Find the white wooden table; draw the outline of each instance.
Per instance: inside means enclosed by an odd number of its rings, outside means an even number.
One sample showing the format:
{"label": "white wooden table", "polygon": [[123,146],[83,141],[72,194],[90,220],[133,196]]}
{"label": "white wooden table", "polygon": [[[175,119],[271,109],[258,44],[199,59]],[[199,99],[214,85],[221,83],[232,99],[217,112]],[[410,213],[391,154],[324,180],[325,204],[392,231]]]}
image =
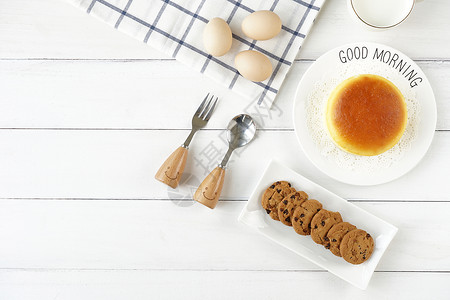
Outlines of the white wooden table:
{"label": "white wooden table", "polygon": [[[371,32],[355,24],[348,15],[345,0],[328,0],[289,75],[276,102],[277,111],[257,111],[244,99],[145,45],[122,34],[64,2],[53,0],[0,0],[0,299],[152,299],[159,298],[260,299],[354,298],[385,299],[448,299],[450,295],[450,155],[450,0],[430,0],[419,3],[408,20],[397,28],[380,32]],[[429,152],[415,169],[400,179],[380,186],[356,187],[340,183],[319,172],[304,156],[294,135],[291,111],[296,86],[305,70],[322,54],[335,46],[354,41],[370,41],[384,43],[398,49],[413,58],[426,73],[434,89],[438,110],[437,131]],[[399,227],[399,232],[381,261],[367,290],[362,291],[259,235],[236,220],[265,165],[273,157],[277,157],[300,173],[359,206]],[[224,148],[220,135],[231,117],[243,111],[253,114],[262,124],[256,140],[234,160],[228,171],[221,201],[214,212],[183,197],[190,189],[171,192],[152,177],[166,156],[180,144],[188,133],[191,114],[201,99],[209,90],[223,99],[207,129],[198,133],[192,145],[186,173],[193,175],[190,182],[193,186],[205,176],[205,170],[192,154],[200,159],[210,144]]]}

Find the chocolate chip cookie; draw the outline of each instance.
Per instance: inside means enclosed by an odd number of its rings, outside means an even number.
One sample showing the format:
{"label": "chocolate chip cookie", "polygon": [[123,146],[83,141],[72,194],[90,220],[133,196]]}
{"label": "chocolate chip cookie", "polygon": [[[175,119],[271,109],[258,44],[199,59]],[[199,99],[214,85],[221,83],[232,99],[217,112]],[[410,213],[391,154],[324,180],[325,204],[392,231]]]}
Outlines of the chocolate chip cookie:
{"label": "chocolate chip cookie", "polygon": [[311,221],[315,214],[322,209],[322,205],[319,201],[312,199],[307,200],[297,207],[292,214],[292,225],[294,229],[298,234],[303,235],[309,235],[311,232]]}
{"label": "chocolate chip cookie", "polygon": [[374,241],[370,234],[363,230],[359,229],[356,229],[349,232],[344,236],[340,245],[340,253],[343,258],[348,262],[354,264],[360,264],[369,259],[373,252],[374,248]]}
{"label": "chocolate chip cookie", "polygon": [[270,186],[263,194],[261,201],[263,207],[272,219],[279,220],[277,206],[285,196],[295,191],[295,190],[288,181],[277,181]]}
{"label": "chocolate chip cookie", "polygon": [[357,229],[357,227],[347,222],[341,222],[331,227],[326,236],[329,240],[325,246],[325,247],[330,249],[331,252],[335,255],[340,257],[341,256],[340,251],[340,245],[343,237],[349,232],[353,230]]}
{"label": "chocolate chip cookie", "polygon": [[312,218],[311,225],[311,237],[315,243],[319,244],[326,245],[329,241],[326,235],[332,226],[343,221],[341,216],[339,212],[334,212],[323,209],[316,213],[316,215]]}
{"label": "chocolate chip cookie", "polygon": [[308,199],[308,195],[305,192],[301,191],[297,191],[287,195],[278,205],[278,216],[281,222],[286,225],[288,226],[292,226],[292,214],[295,208],[299,206]]}

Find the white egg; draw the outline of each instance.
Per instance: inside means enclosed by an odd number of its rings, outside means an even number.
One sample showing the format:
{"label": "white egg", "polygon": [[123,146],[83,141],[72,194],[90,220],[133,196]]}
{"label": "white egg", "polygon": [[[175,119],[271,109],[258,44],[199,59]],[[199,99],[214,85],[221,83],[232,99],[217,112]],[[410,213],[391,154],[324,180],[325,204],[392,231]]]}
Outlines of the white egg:
{"label": "white egg", "polygon": [[278,15],[271,11],[265,10],[260,10],[262,11],[257,11],[249,15],[243,20],[242,25],[242,29],[245,35],[255,40],[267,40],[272,38],[276,36],[281,30],[282,24],[281,20]]}
{"label": "white egg", "polygon": [[247,50],[239,53],[235,58],[235,65],[240,74],[245,78],[257,82],[264,81],[271,75],[272,71],[272,66],[268,57],[261,53],[256,51],[251,50]]}
{"label": "white egg", "polygon": [[227,53],[230,49],[232,44],[232,34],[231,30],[229,26],[223,19],[219,18],[212,18],[205,27],[203,33],[203,42],[206,52],[214,56],[222,56]]}

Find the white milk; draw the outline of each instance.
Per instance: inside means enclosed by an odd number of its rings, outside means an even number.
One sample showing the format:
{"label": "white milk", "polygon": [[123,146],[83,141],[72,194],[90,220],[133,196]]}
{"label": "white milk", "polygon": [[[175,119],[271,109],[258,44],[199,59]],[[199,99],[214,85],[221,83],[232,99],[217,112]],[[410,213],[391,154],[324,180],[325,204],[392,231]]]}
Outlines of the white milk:
{"label": "white milk", "polygon": [[362,20],[371,25],[379,27],[387,27],[395,25],[400,22],[407,17],[411,10],[414,4],[414,0],[352,0],[353,6],[356,12]]}

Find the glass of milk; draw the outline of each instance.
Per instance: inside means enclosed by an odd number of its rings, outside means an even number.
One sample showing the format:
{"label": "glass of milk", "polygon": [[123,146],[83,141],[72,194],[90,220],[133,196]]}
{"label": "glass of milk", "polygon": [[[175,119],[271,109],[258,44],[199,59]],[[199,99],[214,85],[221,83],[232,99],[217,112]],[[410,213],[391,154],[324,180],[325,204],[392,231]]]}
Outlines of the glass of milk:
{"label": "glass of milk", "polygon": [[390,28],[398,25],[404,21],[410,14],[416,1],[414,0],[348,0],[348,6],[350,13],[363,23],[371,28],[384,29]]}

